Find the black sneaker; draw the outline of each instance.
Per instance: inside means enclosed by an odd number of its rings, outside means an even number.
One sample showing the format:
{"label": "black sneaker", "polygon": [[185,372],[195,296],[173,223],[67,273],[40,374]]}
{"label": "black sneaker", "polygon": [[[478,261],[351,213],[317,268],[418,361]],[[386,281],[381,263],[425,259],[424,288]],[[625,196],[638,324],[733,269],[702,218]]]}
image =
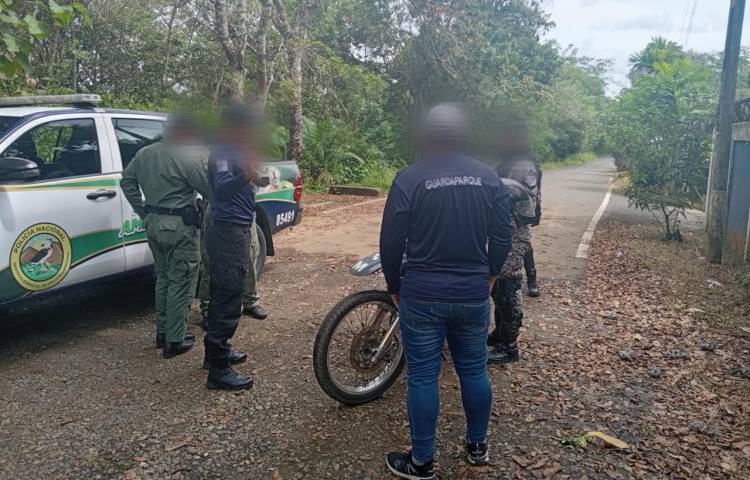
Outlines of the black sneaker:
{"label": "black sneaker", "polygon": [[489,456],[488,445],[486,442],[482,443],[472,443],[466,440],[466,449],[468,456],[468,461],[470,465],[477,466],[481,466],[489,464]]}
{"label": "black sneaker", "polygon": [[410,453],[391,452],[386,455],[386,460],[389,470],[395,475],[401,478],[412,480],[438,480],[434,472],[434,463],[431,461],[423,465],[418,466],[414,464]]}

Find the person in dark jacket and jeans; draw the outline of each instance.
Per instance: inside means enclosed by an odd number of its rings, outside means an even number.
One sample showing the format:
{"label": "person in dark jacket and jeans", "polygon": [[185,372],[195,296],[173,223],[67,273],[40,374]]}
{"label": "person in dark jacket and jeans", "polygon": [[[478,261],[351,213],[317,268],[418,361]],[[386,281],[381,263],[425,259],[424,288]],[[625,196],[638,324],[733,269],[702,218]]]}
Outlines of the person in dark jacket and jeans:
{"label": "person in dark jacket and jeans", "polygon": [[204,338],[205,358],[209,370],[207,384],[208,389],[240,390],[252,387],[253,379],[234,371],[230,365],[246,362],[247,354],[233,351],[229,342],[235,332],[242,314],[242,301],[249,261],[251,236],[251,230],[255,216],[255,198],[252,182],[258,182],[260,162],[254,139],[258,129],[259,117],[254,110],[241,106],[230,106],[222,114],[222,138],[209,159],[208,170],[211,222],[207,222],[206,247],[210,262],[210,302],[208,311],[207,332]]}
{"label": "person in dark jacket and jeans", "polygon": [[[441,366],[443,344],[447,340],[460,382],[462,399],[466,416],[466,445],[469,462],[474,465],[488,464],[489,455],[486,437],[491,408],[491,388],[487,370],[487,334],[490,318],[490,291],[511,246],[511,221],[502,184],[494,170],[460,153],[466,132],[466,122],[462,111],[454,105],[444,104],[433,108],[426,117],[421,133],[421,153],[413,164],[400,172],[393,183],[386,203],[380,235],[380,252],[385,278],[394,302],[399,308],[401,334],[408,371],[407,403],[412,443],[412,452],[392,452],[387,455],[387,464],[391,472],[404,479],[434,479],[435,431],[439,407],[438,379]],[[407,255],[402,277],[403,253]]]}

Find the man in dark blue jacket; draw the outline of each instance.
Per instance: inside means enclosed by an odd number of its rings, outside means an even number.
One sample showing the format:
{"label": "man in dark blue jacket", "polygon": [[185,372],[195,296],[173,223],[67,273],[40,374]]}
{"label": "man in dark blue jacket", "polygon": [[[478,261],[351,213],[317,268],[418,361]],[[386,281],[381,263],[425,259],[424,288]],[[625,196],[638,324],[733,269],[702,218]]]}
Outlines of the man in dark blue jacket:
{"label": "man in dark blue jacket", "polygon": [[208,173],[212,222],[208,224],[206,234],[206,247],[210,262],[210,301],[208,310],[207,331],[204,338],[205,360],[209,369],[207,384],[209,389],[239,390],[252,387],[253,379],[232,370],[231,365],[245,362],[247,357],[245,353],[233,351],[229,342],[235,332],[242,313],[242,300],[248,267],[250,251],[251,231],[255,215],[255,198],[252,182],[257,181],[260,167],[259,158],[253,138],[258,129],[258,114],[252,110],[239,105],[226,108],[222,115],[223,124],[221,140],[208,161]]}
{"label": "man in dark blue jacket", "polygon": [[[460,380],[462,399],[467,420],[466,441],[469,462],[474,465],[488,464],[489,456],[486,437],[491,408],[491,389],[487,369],[487,335],[490,318],[490,291],[511,246],[511,220],[506,205],[505,191],[497,175],[488,167],[462,154],[461,149],[465,137],[466,123],[462,112],[456,106],[445,104],[433,108],[426,117],[421,134],[421,153],[414,164],[401,171],[393,182],[385,208],[380,237],[380,253],[388,289],[399,308],[401,334],[408,370],[407,402],[412,443],[412,452],[392,452],[387,455],[388,468],[397,476],[410,479],[434,479],[435,430],[439,407],[439,377],[443,345],[446,339]],[[406,262],[402,269],[402,260],[405,252]]]}

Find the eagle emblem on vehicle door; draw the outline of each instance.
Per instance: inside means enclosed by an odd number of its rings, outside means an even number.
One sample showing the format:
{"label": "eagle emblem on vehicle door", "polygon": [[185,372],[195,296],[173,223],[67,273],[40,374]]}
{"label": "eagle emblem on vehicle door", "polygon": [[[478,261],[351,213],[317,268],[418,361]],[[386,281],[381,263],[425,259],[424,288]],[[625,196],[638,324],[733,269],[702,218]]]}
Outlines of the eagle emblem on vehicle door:
{"label": "eagle emblem on vehicle door", "polygon": [[38,291],[48,289],[58,284],[64,279],[70,268],[71,260],[71,245],[69,237],[61,227],[48,223],[40,223],[27,228],[18,236],[11,249],[10,264],[14,279],[24,288],[30,291]]}

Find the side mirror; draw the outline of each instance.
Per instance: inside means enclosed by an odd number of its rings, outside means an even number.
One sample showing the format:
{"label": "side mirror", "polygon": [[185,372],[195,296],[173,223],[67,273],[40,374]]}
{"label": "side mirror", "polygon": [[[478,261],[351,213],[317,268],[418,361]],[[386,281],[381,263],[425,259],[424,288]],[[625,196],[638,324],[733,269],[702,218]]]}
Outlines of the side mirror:
{"label": "side mirror", "polygon": [[20,183],[38,180],[41,174],[39,166],[34,162],[27,159],[16,157],[0,157],[0,183]]}

